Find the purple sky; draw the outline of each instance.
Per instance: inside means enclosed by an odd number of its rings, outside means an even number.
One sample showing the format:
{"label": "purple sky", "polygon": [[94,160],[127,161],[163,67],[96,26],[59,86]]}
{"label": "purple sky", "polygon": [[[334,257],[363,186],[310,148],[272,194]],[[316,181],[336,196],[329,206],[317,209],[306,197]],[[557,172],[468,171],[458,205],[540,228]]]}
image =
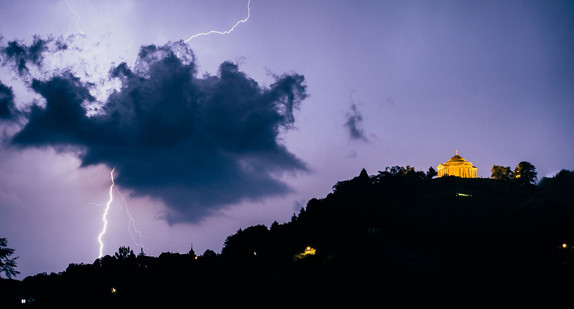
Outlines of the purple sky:
{"label": "purple sky", "polygon": [[[328,195],[336,181],[352,178],[364,167],[371,174],[393,165],[410,165],[424,171],[449,159],[458,148],[460,155],[478,167],[479,177],[488,177],[493,164],[515,167],[522,160],[535,164],[540,179],[564,169],[574,169],[574,34],[574,5],[568,1],[276,1],[251,0],[251,18],[228,35],[203,36],[190,41],[200,72],[215,75],[222,61],[237,62],[240,70],[263,86],[270,87],[278,75],[296,73],[305,76],[308,94],[294,114],[294,127],[280,134],[278,141],[307,166],[308,171],[281,171],[273,176],[292,189],[288,193],[253,199],[218,208],[194,222],[169,224],[161,218],[167,209],[161,199],[134,194],[132,189],[119,187],[140,232],[147,255],[158,255],[163,251],[188,252],[191,243],[198,254],[209,248],[219,252],[227,235],[250,225],[285,221],[311,198]],[[133,67],[141,45],[154,44],[160,46],[211,30],[225,30],[247,15],[247,0],[188,1],[8,1],[0,0],[0,47],[15,39],[30,46],[35,35],[56,37],[77,34],[68,50],[45,55],[44,71],[31,69],[36,79],[60,68],[70,68],[78,78],[96,84],[91,93],[100,103],[105,101],[112,87],[120,87],[105,78],[109,69],[123,61]],[[9,246],[17,250],[19,279],[38,272],[61,272],[70,262],[93,262],[98,256],[98,235],[110,183],[108,166],[101,164],[80,168],[81,160],[74,153],[60,149],[29,147],[18,150],[2,144],[0,148],[0,237],[7,237]],[[110,210],[104,254],[113,254],[121,244],[140,251],[128,230],[129,217],[117,196]],[[13,89],[16,107],[23,109],[42,100],[8,64],[0,67],[0,81]],[[21,129],[25,121],[20,124],[0,123],[5,140]],[[351,135],[350,117],[361,137]]]}

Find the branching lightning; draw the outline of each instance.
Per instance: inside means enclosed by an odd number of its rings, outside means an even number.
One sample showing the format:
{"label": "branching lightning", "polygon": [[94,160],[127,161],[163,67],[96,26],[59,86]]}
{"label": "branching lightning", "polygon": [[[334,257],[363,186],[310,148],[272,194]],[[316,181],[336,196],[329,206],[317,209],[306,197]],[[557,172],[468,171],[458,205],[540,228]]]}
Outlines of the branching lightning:
{"label": "branching lightning", "polygon": [[[128,232],[129,232],[132,239],[136,245],[137,246],[144,248],[142,237],[142,232],[138,230],[137,229],[135,221],[130,211],[129,211],[127,202],[125,198],[121,193],[117,187],[116,186],[116,191],[122,199],[124,204],[124,206],[126,213],[129,218],[128,225]],[[133,233],[137,234],[137,240],[135,235]]]}
{"label": "branching lightning", "polygon": [[184,41],[184,42],[188,42],[193,39],[198,37],[212,34],[216,34],[223,35],[228,34],[234,31],[236,27],[243,23],[247,22],[250,17],[250,1],[252,0],[248,0],[247,7],[247,17],[243,19],[238,21],[229,29],[225,31],[222,31],[212,30],[208,32],[200,33],[193,35]]}
{"label": "branching lightning", "polygon": [[102,217],[103,225],[102,230],[99,235],[98,238],[99,246],[100,244],[99,251],[99,258],[103,258],[103,250],[104,244],[102,240],[102,238],[106,232],[108,222],[107,217],[110,207],[110,206],[113,201],[113,189],[115,185],[114,180],[114,174],[115,168],[113,168],[110,173],[111,179],[111,185],[109,191],[109,199],[107,203],[106,202],[106,207]]}
{"label": "branching lightning", "polygon": [[137,229],[135,221],[130,211],[129,211],[127,202],[125,198],[121,193],[117,187],[115,187],[114,177],[115,167],[110,171],[111,183],[109,190],[109,197],[108,201],[105,205],[105,209],[102,216],[103,226],[101,231],[98,236],[99,248],[99,258],[103,258],[103,251],[104,243],[102,238],[106,234],[108,222],[107,218],[111,205],[113,202],[113,196],[114,186],[116,191],[123,200],[125,210],[128,217],[128,231],[132,239],[136,245],[140,247],[145,248],[143,244],[142,232]]}

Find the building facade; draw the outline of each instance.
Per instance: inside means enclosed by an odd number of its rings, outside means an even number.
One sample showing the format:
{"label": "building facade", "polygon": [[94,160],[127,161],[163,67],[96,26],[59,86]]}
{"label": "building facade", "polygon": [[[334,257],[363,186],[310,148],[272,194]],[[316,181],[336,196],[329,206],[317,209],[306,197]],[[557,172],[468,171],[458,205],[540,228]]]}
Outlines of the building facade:
{"label": "building facade", "polygon": [[466,161],[465,159],[458,155],[458,151],[456,151],[456,154],[446,162],[438,165],[437,168],[438,177],[449,176],[454,176],[464,178],[477,178],[477,167],[473,166],[471,162]]}

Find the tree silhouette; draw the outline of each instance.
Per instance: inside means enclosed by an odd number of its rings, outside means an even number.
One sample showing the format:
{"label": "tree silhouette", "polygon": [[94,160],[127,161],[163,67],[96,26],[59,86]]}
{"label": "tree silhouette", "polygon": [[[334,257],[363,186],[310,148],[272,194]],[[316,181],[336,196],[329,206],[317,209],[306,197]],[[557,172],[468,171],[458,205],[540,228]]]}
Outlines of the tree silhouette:
{"label": "tree silhouette", "polygon": [[491,177],[489,178],[505,181],[510,181],[513,177],[513,175],[512,171],[509,166],[504,167],[504,166],[493,165],[492,169],[491,170]]}
{"label": "tree silhouette", "polygon": [[7,238],[0,238],[0,274],[3,272],[8,279],[12,278],[12,277],[17,275],[19,272],[15,270],[17,257],[11,258],[9,257],[14,253],[14,249],[8,248],[7,245]]}
{"label": "tree silhouette", "polygon": [[213,259],[217,257],[217,253],[210,249],[206,249],[202,256],[205,259]]}
{"label": "tree silhouette", "polygon": [[514,171],[513,178],[514,181],[522,185],[535,184],[537,180],[537,173],[535,168],[530,162],[522,161],[517,166]]}
{"label": "tree silhouette", "polygon": [[436,170],[431,166],[428,170],[425,175],[426,179],[431,179],[436,176],[438,176],[438,174]]}
{"label": "tree silhouette", "polygon": [[[449,307],[451,294],[465,301],[485,283],[504,290],[503,286],[536,287],[542,281],[546,287],[570,289],[574,286],[569,279],[574,272],[574,232],[571,227],[574,217],[574,171],[563,170],[554,177],[543,179],[535,186],[517,184],[518,179],[536,179],[534,167],[522,162],[517,168],[517,178],[507,177],[514,173],[507,167],[493,168],[509,181],[477,178],[444,177],[433,179],[409,166],[395,166],[370,177],[364,168],[357,177],[337,183],[333,192],[322,198],[312,198],[290,222],[282,223],[274,222],[269,229],[263,224],[240,229],[227,238],[220,254],[208,249],[195,260],[193,247],[185,254],[165,252],[158,257],[140,255],[135,259],[129,247],[121,247],[114,256],[107,255],[91,264],[71,264],[64,272],[25,278],[21,283],[14,280],[0,280],[0,294],[13,295],[12,303],[19,304],[23,297],[34,298],[39,305],[92,301],[110,307],[118,307],[123,305],[178,304],[188,295],[207,301],[215,300],[237,306],[243,302],[262,304],[267,299],[320,299],[323,305],[342,302],[338,295],[348,295],[349,299],[362,299],[368,304],[378,301],[403,303],[413,292],[422,295],[426,306]],[[448,291],[446,302],[442,295],[443,291]],[[263,297],[244,297],[256,294]]]}
{"label": "tree silhouette", "polygon": [[[551,196],[555,200],[566,202],[574,200],[574,171],[564,170],[564,169],[551,178],[543,177],[538,186],[542,191],[547,193],[547,196]],[[567,209],[572,209],[569,205]]]}
{"label": "tree silhouette", "polygon": [[135,255],[133,251],[129,247],[121,246],[118,250],[114,255],[118,260],[124,260],[128,258],[135,258]]}

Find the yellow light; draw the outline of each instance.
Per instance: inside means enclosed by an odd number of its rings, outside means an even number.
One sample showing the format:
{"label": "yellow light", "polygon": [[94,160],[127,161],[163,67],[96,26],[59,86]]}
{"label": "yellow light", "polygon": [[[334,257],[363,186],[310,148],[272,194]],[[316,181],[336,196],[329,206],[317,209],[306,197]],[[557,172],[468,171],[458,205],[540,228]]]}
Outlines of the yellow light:
{"label": "yellow light", "polygon": [[563,243],[562,246],[562,248],[567,248],[567,244],[565,243]]}
{"label": "yellow light", "polygon": [[118,293],[117,292],[116,288],[114,287],[111,288],[111,293],[114,294]]}
{"label": "yellow light", "polygon": [[302,254],[307,255],[314,255],[316,253],[316,249],[313,248],[309,246],[307,246],[304,253]]}
{"label": "yellow light", "polygon": [[301,259],[305,257],[306,256],[311,255],[315,255],[317,250],[309,246],[307,246],[304,251],[304,252],[296,254],[295,256],[297,259]]}

